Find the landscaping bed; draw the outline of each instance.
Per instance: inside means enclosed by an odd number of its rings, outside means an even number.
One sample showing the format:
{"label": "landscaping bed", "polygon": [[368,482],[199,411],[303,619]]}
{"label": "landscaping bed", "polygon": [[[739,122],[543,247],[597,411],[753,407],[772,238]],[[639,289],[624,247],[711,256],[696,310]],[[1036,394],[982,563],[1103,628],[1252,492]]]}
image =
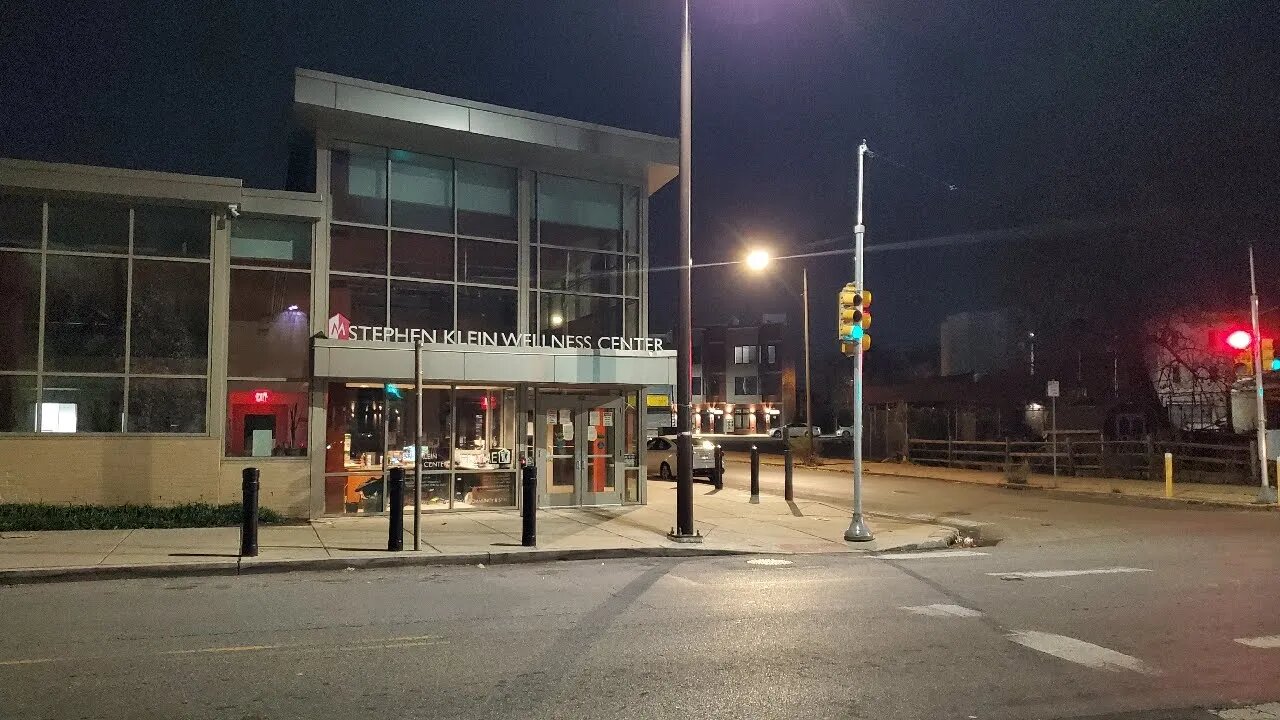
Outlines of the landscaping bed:
{"label": "landscaping bed", "polygon": [[[98,529],[188,528],[237,526],[241,523],[242,509],[240,504],[215,505],[204,503],[196,503],[168,506],[136,505],[71,505],[32,503],[0,503],[0,531],[81,530]],[[259,509],[260,523],[271,524],[284,522],[285,518],[273,510]]]}

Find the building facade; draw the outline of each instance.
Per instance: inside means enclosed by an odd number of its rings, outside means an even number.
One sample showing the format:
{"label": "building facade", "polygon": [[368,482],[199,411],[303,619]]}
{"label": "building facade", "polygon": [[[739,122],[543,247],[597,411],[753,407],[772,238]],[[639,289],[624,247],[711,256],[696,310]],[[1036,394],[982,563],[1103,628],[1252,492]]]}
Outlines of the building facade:
{"label": "building facade", "polygon": [[672,139],[556,118],[301,69],[295,73],[294,113],[314,144],[314,187],[307,191],[254,191],[237,180],[22,161],[0,161],[0,282],[11,338],[0,353],[0,454],[12,460],[0,474],[0,502],[170,503],[237,501],[242,469],[260,468],[263,504],[295,517],[387,512],[386,477],[392,468],[421,469],[423,504],[433,510],[516,506],[517,471],[525,459],[538,467],[540,505],[644,503],[643,387],[674,383],[674,351],[647,335],[648,196],[677,175],[678,143]]}
{"label": "building facade", "polygon": [[760,323],[751,325],[733,324],[695,328],[693,334],[693,424],[696,433],[767,434],[794,416],[795,382],[794,370],[785,339],[786,319],[780,315],[765,315]]}

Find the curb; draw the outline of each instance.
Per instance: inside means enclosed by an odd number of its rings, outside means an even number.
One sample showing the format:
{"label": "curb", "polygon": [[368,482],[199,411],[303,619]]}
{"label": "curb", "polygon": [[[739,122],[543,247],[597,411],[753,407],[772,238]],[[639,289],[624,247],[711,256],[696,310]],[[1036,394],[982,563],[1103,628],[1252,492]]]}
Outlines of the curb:
{"label": "curb", "polygon": [[261,560],[246,558],[225,562],[187,563],[105,566],[78,566],[0,570],[0,586],[67,582],[166,577],[225,576],[295,572],[315,572],[339,570],[472,565],[500,565],[582,560],[640,558],[727,556],[771,554],[760,551],[722,548],[681,546],[677,547],[606,548],[596,549],[556,549],[504,552],[484,552],[444,555],[378,555],[366,557],[326,558],[299,560]]}
{"label": "curb", "polygon": [[[888,553],[923,551],[949,548],[957,542],[961,531],[952,527],[945,527],[931,533],[929,540],[899,546],[871,552],[871,556]],[[865,513],[869,515],[875,515],[888,518],[888,514]]]}
{"label": "curb", "polygon": [[[1245,503],[1202,499],[1137,495],[1123,493],[1077,490],[1004,482],[993,483],[932,475],[870,470],[868,474],[916,479],[921,479],[1006,489],[1048,492],[1074,499],[1161,508],[1171,508],[1194,506],[1216,509],[1225,509],[1260,512],[1271,512],[1280,511],[1280,504]],[[836,468],[820,465],[809,469],[830,472],[846,472],[845,468]],[[761,464],[782,468],[782,462],[768,462],[762,455]],[[934,524],[948,524],[939,520]],[[921,467],[912,465],[900,467]]]}

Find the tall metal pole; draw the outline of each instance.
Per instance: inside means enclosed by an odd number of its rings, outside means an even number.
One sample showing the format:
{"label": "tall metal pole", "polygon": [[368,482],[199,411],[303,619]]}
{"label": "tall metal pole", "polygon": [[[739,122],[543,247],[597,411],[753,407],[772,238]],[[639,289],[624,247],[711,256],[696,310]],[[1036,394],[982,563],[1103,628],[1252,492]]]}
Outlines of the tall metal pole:
{"label": "tall metal pole", "polygon": [[421,340],[416,340],[415,345],[415,361],[414,365],[415,387],[415,421],[414,451],[413,455],[415,464],[414,487],[413,549],[419,552],[421,537],[421,497],[423,470],[422,444],[423,400],[422,357],[423,345]]}
{"label": "tall metal pole", "polygon": [[1253,246],[1251,241],[1248,247],[1251,291],[1250,301],[1252,329],[1252,354],[1255,384],[1257,453],[1259,464],[1261,484],[1258,495],[1258,501],[1264,503],[1276,503],[1278,493],[1269,485],[1268,470],[1268,457],[1266,439],[1266,419],[1261,350],[1261,339]]}
{"label": "tall metal pole", "polygon": [[[869,541],[875,538],[865,522],[862,507],[862,484],[863,472],[862,451],[863,429],[863,366],[864,356],[862,343],[859,339],[855,353],[853,419],[853,512],[849,528],[845,531],[844,538],[848,541]],[[860,293],[864,288],[864,238],[865,228],[863,220],[864,162],[868,149],[865,139],[858,146],[858,165],[856,222],[854,227],[855,245],[855,257],[854,276],[855,290]]]}
{"label": "tall metal pole", "polygon": [[692,373],[691,286],[692,259],[691,254],[691,40],[689,16],[689,1],[684,1],[680,77],[679,251],[679,293],[677,343],[677,473],[676,526],[671,534],[673,540],[696,540],[693,524],[693,460],[691,415],[692,411],[691,383]]}
{"label": "tall metal pole", "polygon": [[[811,398],[810,342],[809,301],[807,275],[807,267],[802,266],[803,333],[804,355],[806,423],[809,429],[813,428],[813,422]],[[814,455],[814,444],[815,440],[810,434],[806,459],[812,463]],[[789,435],[788,431],[784,425],[783,435]]]}

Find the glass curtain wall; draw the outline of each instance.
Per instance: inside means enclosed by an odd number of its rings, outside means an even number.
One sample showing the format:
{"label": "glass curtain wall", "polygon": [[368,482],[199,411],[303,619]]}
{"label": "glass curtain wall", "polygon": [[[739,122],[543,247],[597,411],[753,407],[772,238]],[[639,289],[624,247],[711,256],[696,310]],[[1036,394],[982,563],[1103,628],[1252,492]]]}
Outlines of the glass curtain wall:
{"label": "glass curtain wall", "polygon": [[212,214],[207,209],[104,202],[0,193],[0,318],[7,323],[7,340],[0,352],[0,432],[99,433],[205,433],[210,310]]}
{"label": "glass curtain wall", "polygon": [[508,507],[515,505],[516,406],[513,388],[434,386],[424,388],[422,446],[415,447],[415,389],[411,384],[329,383],[328,392],[325,471],[325,510],[327,514],[380,512],[386,510],[386,471],[399,467],[406,471],[406,507],[411,507],[415,462],[421,462],[423,470],[422,499],[424,510]]}
{"label": "glass curtain wall", "polygon": [[638,188],[545,174],[536,175],[536,217],[533,236],[535,269],[531,292],[535,295],[530,305],[530,327],[545,335],[634,336],[640,335],[639,300],[641,291]]}
{"label": "glass curtain wall", "polygon": [[329,291],[330,312],[345,314],[353,324],[441,330],[516,332],[518,287],[517,180],[514,169],[372,146],[343,143],[331,147],[330,188],[333,199]]}

